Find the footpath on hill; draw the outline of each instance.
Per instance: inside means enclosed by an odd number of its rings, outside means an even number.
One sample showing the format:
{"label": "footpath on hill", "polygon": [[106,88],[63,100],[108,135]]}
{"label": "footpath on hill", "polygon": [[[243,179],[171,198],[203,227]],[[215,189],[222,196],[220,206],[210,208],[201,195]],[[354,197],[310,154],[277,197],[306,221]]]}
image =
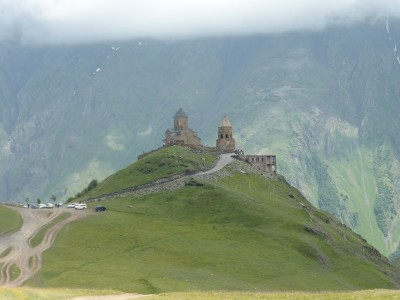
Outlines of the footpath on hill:
{"label": "footpath on hill", "polygon": [[[23,224],[20,230],[13,233],[0,236],[0,286],[9,287],[16,287],[21,285],[27,280],[36,274],[42,266],[42,253],[52,245],[59,230],[65,225],[73,221],[83,217],[90,213],[88,210],[70,210],[63,208],[56,208],[51,210],[45,209],[29,209],[17,207],[10,207],[19,213],[23,220]],[[168,178],[161,180],[142,186],[136,187],[129,191],[123,191],[115,193],[111,195],[104,195],[91,200],[99,201],[111,197],[121,197],[135,194],[139,192],[145,194],[170,189],[175,189],[183,186],[188,178],[199,177],[203,177],[218,171],[235,160],[230,154],[222,154],[214,167],[208,171],[202,172],[195,174]],[[46,231],[40,244],[35,247],[30,245],[31,240],[37,235],[44,226],[50,226]],[[64,212],[68,212],[69,216],[59,222],[53,222]]]}
{"label": "footpath on hill", "polygon": [[137,195],[146,195],[151,193],[178,189],[184,186],[187,180],[193,178],[203,178],[220,170],[229,164],[235,161],[235,158],[233,158],[231,153],[226,154],[222,154],[213,168],[207,171],[201,172],[195,174],[185,175],[182,174],[160,179],[143,185],[133,187],[110,193],[107,193],[96,197],[90,198],[86,200],[87,202],[100,201],[112,198],[125,197]]}

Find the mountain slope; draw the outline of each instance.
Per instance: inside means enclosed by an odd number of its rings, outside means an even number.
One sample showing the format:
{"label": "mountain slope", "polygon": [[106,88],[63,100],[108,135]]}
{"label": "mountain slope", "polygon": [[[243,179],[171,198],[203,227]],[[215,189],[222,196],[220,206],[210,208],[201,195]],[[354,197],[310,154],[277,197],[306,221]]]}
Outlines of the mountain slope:
{"label": "mountain slope", "polygon": [[387,256],[396,250],[400,239],[398,194],[400,177],[399,102],[399,64],[397,46],[400,40],[400,24],[397,20],[381,21],[345,27],[333,27],[321,32],[306,32],[276,35],[171,41],[141,40],[94,45],[33,48],[1,44],[0,53],[0,197],[5,200],[23,201],[28,197],[33,201],[38,198],[49,198],[52,193],[59,199],[65,199],[76,194],[94,178],[100,180],[135,160],[138,154],[159,147],[166,128],[171,127],[173,114],[181,105],[189,115],[190,127],[197,131],[204,144],[214,146],[219,122],[224,114],[228,115],[234,127],[234,134],[239,147],[250,153],[278,154],[278,168],[288,181],[300,189],[314,205],[328,211],[359,233]]}
{"label": "mountain slope", "polygon": [[[108,208],[107,213],[98,213],[67,226],[60,233],[52,249],[44,255],[45,264],[41,272],[26,284],[35,286],[114,289],[142,293],[152,293],[194,290],[308,290],[353,290],[373,288],[393,288],[400,283],[398,275],[395,270],[382,255],[359,236],[327,214],[315,209],[301,194],[282,179],[266,179],[246,163],[237,162],[219,171],[218,176],[196,182],[190,181],[181,189],[153,193],[145,196],[118,198],[100,202]],[[130,169],[141,168],[138,161]],[[112,175],[107,181],[113,181]]]}

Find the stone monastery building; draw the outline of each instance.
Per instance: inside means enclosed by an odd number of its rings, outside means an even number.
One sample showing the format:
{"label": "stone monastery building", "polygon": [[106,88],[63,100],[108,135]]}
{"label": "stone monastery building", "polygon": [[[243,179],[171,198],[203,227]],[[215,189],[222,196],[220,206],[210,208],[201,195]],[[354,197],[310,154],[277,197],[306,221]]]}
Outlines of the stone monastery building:
{"label": "stone monastery building", "polygon": [[165,133],[165,138],[163,141],[164,146],[174,145],[189,146],[201,146],[201,139],[197,135],[197,133],[189,128],[188,116],[181,107],[174,116],[174,128],[167,129]]}
{"label": "stone monastery building", "polygon": [[[233,136],[233,131],[231,123],[226,116],[224,116],[218,128],[218,138],[217,136],[215,151],[223,153],[231,153],[235,152],[237,158],[247,162],[264,172],[271,173],[276,173],[276,155],[244,155],[244,153],[236,151],[235,144],[235,140]],[[165,134],[165,138],[163,141],[163,146],[170,146],[175,145],[186,146],[194,148],[202,148],[201,139],[198,137],[196,132],[189,128],[188,116],[181,107],[174,116],[174,127],[166,130]]]}

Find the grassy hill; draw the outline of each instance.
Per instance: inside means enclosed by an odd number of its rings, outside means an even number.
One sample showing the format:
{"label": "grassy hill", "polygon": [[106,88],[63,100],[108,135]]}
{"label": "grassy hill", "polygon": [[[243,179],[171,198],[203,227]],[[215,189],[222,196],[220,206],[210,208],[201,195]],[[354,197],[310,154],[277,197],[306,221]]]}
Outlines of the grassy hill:
{"label": "grassy hill", "polygon": [[146,154],[143,158],[136,162],[110,176],[101,182],[95,189],[91,190],[77,200],[82,200],[91,197],[95,197],[105,193],[109,193],[132,187],[149,183],[159,179],[166,178],[176,175],[183,174],[192,174],[199,171],[210,169],[215,162],[217,157],[215,153],[207,153],[195,155],[193,151],[187,148],[181,147],[166,147]]}
{"label": "grassy hill", "polygon": [[[315,208],[294,188],[281,178],[267,180],[247,164],[238,162],[220,170],[217,176],[195,181],[190,181],[181,189],[165,191],[144,196],[110,199],[100,203],[109,209],[106,213],[93,214],[65,227],[59,234],[54,245],[44,256],[44,267],[36,276],[26,283],[28,286],[109,289],[141,293],[154,293],[184,291],[275,291],[300,290],[309,291],[370,289],[399,287],[400,280],[396,271],[383,256],[358,235],[329,215]],[[143,162],[139,161],[129,167],[133,173],[142,168]],[[108,186],[114,186],[112,175],[107,181]],[[97,188],[105,190],[104,183]],[[198,155],[187,152],[188,157]],[[89,203],[90,208],[99,204]],[[155,166],[156,160],[148,163]],[[120,173],[113,178],[121,178]]]}
{"label": "grassy hill", "polygon": [[22,220],[19,214],[15,211],[7,207],[3,206],[0,205],[0,235],[11,232],[19,230],[22,225]]}

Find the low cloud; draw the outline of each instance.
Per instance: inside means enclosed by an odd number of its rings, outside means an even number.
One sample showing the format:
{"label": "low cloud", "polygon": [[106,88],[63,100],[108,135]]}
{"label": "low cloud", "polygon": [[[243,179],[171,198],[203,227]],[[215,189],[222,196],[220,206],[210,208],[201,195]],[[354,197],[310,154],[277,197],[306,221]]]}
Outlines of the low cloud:
{"label": "low cloud", "polygon": [[400,0],[256,0],[101,0],[0,0],[0,40],[31,44],[49,44],[79,43],[137,38],[152,38],[173,39],[225,35],[265,34],[303,30],[321,30],[332,25],[346,25],[365,20],[386,17],[400,18]]}

